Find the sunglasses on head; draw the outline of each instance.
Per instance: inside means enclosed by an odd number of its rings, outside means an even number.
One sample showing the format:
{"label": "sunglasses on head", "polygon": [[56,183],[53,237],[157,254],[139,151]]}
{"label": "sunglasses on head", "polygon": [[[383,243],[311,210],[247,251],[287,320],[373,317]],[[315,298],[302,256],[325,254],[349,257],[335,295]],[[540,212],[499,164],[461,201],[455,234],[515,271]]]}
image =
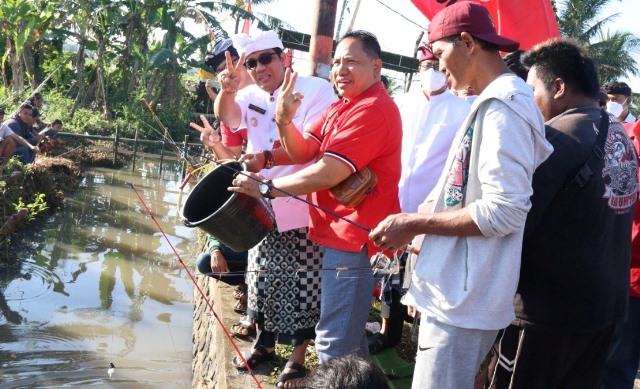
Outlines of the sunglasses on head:
{"label": "sunglasses on head", "polygon": [[257,59],[253,58],[249,59],[244,62],[244,66],[249,70],[254,70],[257,66],[258,62],[263,65],[267,65],[271,63],[274,55],[278,54],[274,52],[271,53],[264,53],[259,55]]}

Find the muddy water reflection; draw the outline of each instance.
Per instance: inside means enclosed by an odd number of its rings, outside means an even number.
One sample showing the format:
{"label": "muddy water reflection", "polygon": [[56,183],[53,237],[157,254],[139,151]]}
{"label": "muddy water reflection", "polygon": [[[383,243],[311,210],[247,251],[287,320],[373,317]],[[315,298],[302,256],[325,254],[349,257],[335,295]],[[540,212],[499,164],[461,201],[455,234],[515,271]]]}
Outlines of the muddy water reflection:
{"label": "muddy water reflection", "polygon": [[[148,161],[138,161],[140,168],[134,173],[123,170],[95,169],[88,171],[79,191],[67,201],[65,209],[54,216],[30,235],[29,241],[12,243],[21,252],[7,264],[0,264],[0,388],[24,388],[61,387],[186,388],[191,387],[192,319],[192,284],[162,236],[127,183],[133,183],[187,264],[195,232],[183,226],[178,216],[179,166],[165,166],[160,178],[155,166]],[[111,361],[117,369],[110,379],[107,373]]]}

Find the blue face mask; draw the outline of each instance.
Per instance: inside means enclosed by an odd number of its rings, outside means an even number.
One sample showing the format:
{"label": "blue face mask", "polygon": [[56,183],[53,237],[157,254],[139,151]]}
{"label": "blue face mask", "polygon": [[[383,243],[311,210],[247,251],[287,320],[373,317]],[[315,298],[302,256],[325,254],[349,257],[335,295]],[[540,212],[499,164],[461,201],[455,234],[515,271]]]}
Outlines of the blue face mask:
{"label": "blue face mask", "polygon": [[471,95],[473,96],[465,96],[464,99],[468,102],[470,103],[468,104],[473,104],[473,103],[477,98],[479,96],[475,95]]}

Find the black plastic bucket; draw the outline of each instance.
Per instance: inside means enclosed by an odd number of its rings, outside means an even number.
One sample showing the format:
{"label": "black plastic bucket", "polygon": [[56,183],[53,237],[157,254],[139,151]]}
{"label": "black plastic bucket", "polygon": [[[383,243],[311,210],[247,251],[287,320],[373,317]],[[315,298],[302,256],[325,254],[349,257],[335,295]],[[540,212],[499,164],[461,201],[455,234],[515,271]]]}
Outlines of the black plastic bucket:
{"label": "black plastic bucket", "polygon": [[191,192],[186,200],[182,211],[183,223],[188,227],[197,227],[214,236],[232,250],[239,252],[245,251],[257,245],[274,227],[274,216],[273,211],[265,199],[259,199],[240,193],[230,192],[226,189],[231,186],[235,173],[243,170],[241,164],[236,161],[222,162],[198,182]]}

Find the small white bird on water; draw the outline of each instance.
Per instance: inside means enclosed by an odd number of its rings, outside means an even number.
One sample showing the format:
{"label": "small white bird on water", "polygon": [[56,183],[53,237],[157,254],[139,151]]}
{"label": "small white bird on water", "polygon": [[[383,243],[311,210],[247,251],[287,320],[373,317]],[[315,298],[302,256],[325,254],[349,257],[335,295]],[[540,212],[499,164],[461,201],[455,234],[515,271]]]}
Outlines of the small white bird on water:
{"label": "small white bird on water", "polygon": [[115,371],[115,365],[113,363],[109,363],[109,367],[108,372],[110,379],[112,375]]}

